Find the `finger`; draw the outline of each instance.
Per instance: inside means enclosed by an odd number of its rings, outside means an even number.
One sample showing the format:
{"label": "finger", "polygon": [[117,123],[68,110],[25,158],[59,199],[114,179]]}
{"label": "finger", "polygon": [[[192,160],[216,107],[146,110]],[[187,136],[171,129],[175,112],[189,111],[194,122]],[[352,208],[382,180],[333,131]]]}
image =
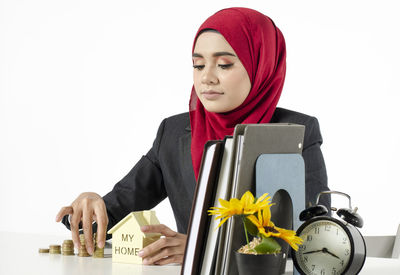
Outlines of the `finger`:
{"label": "finger", "polygon": [[146,225],[141,227],[141,231],[145,233],[159,233],[167,237],[175,237],[177,234],[178,233],[174,231],[170,229],[170,228],[163,224],[159,224],[155,225]]}
{"label": "finger", "polygon": [[166,238],[161,238],[158,240],[152,243],[141,250],[138,255],[141,257],[145,258],[157,253],[163,249],[169,247],[173,247],[178,246],[182,243],[181,242],[178,238],[174,238],[164,237]]}
{"label": "finger", "polygon": [[181,255],[175,255],[164,258],[153,263],[156,265],[164,265],[174,263],[182,264],[183,262],[183,255],[179,254]]}
{"label": "finger", "polygon": [[167,257],[172,257],[179,254],[178,252],[181,252],[179,248],[177,247],[166,247],[151,256],[150,256],[143,259],[143,264],[149,265],[161,260]]}
{"label": "finger", "polygon": [[79,224],[81,220],[81,212],[76,212],[71,215],[70,226],[70,228],[72,236],[72,239],[76,248],[80,248],[79,231]]}
{"label": "finger", "polygon": [[101,205],[96,207],[95,210],[96,219],[97,225],[97,245],[99,248],[103,248],[105,244],[107,226],[108,224],[108,219],[106,210],[103,204]]}
{"label": "finger", "polygon": [[91,209],[89,209],[85,208],[83,212],[83,221],[82,219],[83,227],[83,231],[85,239],[85,243],[87,251],[91,256],[93,253],[92,224],[93,219],[92,221],[93,214]]}
{"label": "finger", "polygon": [[62,207],[56,216],[56,222],[60,222],[65,215],[69,215],[73,213],[73,208],[70,206],[66,206],[68,207]]}

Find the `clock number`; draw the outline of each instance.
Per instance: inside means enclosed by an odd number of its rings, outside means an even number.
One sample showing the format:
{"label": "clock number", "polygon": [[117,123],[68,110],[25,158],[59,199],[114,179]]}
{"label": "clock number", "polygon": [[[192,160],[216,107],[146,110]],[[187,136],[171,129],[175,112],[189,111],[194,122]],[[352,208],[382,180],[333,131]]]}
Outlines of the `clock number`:
{"label": "clock number", "polygon": [[320,274],[323,275],[327,274],[325,273],[325,269],[321,269],[321,270]]}
{"label": "clock number", "polygon": [[338,227],[336,230],[336,235],[338,235],[339,231]]}
{"label": "clock number", "polygon": [[316,266],[314,265],[312,265],[312,271],[314,271]]}
{"label": "clock number", "polygon": [[336,268],[334,267],[332,270],[332,275],[338,275]]}
{"label": "clock number", "polygon": [[342,261],[340,263],[343,268],[344,265],[344,260],[340,260]]}
{"label": "clock number", "polygon": [[318,227],[316,227],[314,231],[316,233],[314,234],[319,234],[320,228]]}
{"label": "clock number", "polygon": [[343,239],[343,242],[341,243],[346,244],[347,242],[347,238],[345,236]]}
{"label": "clock number", "polygon": [[307,241],[310,242],[312,241],[312,235],[307,235]]}
{"label": "clock number", "polygon": [[325,225],[325,231],[328,231],[329,232],[331,228],[331,225]]}
{"label": "clock number", "polygon": [[345,249],[345,254],[347,257],[350,253],[349,249]]}

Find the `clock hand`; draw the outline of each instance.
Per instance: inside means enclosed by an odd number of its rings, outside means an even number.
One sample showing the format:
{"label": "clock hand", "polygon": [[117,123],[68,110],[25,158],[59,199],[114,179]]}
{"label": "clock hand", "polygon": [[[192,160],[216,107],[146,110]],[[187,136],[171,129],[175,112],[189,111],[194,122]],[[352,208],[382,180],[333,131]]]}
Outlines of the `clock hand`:
{"label": "clock hand", "polygon": [[329,251],[329,250],[325,248],[324,247],[323,252],[328,254],[340,260],[340,258],[336,255]]}
{"label": "clock hand", "polygon": [[303,254],[308,254],[320,252],[323,252],[322,248],[321,250],[317,250],[305,252],[301,253]]}

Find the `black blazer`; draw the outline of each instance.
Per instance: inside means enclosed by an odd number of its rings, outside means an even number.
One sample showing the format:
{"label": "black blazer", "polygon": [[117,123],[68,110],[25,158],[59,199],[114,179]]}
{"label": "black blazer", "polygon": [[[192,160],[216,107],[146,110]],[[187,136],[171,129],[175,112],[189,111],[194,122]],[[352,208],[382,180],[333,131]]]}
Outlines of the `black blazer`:
{"label": "black blazer", "polygon": [[[130,212],[151,209],[168,196],[171,204],[177,225],[178,232],[186,233],[188,225],[196,182],[193,170],[191,156],[191,135],[189,113],[183,113],[163,120],[160,126],[155,140],[152,147],[122,180],[118,182],[110,192],[103,197],[106,205],[109,219],[108,229],[116,224]],[[322,139],[317,119],[307,115],[281,108],[277,108],[271,121],[272,123],[287,122],[305,125],[305,133],[303,151],[302,155],[305,161],[306,203],[315,203],[316,196],[320,191],[327,190],[327,176],[324,161],[320,147]],[[330,206],[330,197],[321,197],[323,205]]]}

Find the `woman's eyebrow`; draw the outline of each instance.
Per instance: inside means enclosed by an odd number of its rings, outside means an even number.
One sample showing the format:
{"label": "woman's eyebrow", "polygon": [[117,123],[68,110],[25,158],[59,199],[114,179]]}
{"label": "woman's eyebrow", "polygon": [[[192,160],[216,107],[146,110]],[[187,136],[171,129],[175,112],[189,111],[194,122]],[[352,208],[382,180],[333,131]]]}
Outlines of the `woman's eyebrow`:
{"label": "woman's eyebrow", "polygon": [[[226,56],[226,55],[235,57],[237,56],[232,53],[228,52],[216,52],[212,54],[213,57]],[[192,57],[204,58],[203,55],[202,55],[198,53],[194,53],[193,52]]]}

